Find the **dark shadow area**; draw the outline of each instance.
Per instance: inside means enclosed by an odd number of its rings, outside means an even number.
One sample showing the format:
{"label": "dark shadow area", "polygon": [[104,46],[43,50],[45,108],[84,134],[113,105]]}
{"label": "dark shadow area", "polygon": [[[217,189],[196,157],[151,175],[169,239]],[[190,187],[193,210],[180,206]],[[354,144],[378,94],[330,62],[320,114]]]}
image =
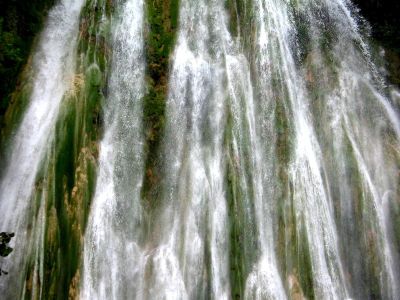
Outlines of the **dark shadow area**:
{"label": "dark shadow area", "polygon": [[352,0],[360,10],[361,15],[368,21],[371,26],[371,33],[373,38],[378,44],[383,46],[385,50],[385,58],[387,62],[386,66],[388,73],[388,78],[390,82],[400,87],[400,9],[400,0]]}
{"label": "dark shadow area", "polygon": [[[7,244],[9,244],[11,240],[15,235],[16,234],[12,233],[1,232],[0,235],[0,257],[6,257],[14,250]],[[2,269],[0,265],[0,277],[2,274],[7,275],[8,275],[8,272]]]}

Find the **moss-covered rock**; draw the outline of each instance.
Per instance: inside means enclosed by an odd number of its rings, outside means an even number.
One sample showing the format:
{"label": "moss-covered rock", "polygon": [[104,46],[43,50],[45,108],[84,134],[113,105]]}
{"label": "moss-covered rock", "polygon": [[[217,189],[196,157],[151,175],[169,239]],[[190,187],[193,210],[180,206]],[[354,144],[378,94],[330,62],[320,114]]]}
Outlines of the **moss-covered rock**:
{"label": "moss-covered rock", "polygon": [[161,167],[158,162],[159,152],[165,124],[165,108],[168,88],[167,87],[169,71],[170,57],[175,40],[175,36],[178,23],[178,16],[179,0],[147,0],[146,5],[147,29],[146,33],[145,46],[147,65],[146,74],[147,88],[147,92],[144,98],[143,116],[146,141],[145,145],[146,161],[145,167],[146,169],[142,192],[142,196],[145,201],[145,207],[154,207],[154,201],[157,195],[160,177]]}
{"label": "moss-covered rock", "polygon": [[43,293],[42,297],[46,299],[76,299],[79,293],[79,283],[83,238],[91,202],[94,195],[95,189],[99,150],[99,141],[102,131],[102,106],[107,83],[108,61],[110,54],[108,43],[110,38],[105,27],[109,23],[112,2],[89,0],[83,10],[80,25],[80,37],[78,46],[76,74],[71,80],[69,89],[65,94],[62,101],[59,114],[55,128],[54,137],[46,161],[38,175],[42,183],[36,185],[36,195],[44,195],[37,203],[37,207],[41,201],[46,201],[46,220],[44,250],[44,267],[43,282],[31,281],[33,269],[31,265],[26,276],[26,295],[30,295],[35,289],[34,284],[42,284]]}

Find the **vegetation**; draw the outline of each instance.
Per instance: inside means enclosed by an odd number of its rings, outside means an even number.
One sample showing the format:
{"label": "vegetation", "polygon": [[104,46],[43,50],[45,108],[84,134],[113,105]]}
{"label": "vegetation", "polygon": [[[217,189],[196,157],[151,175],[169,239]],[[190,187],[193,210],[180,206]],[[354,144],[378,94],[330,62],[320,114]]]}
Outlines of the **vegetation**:
{"label": "vegetation", "polygon": [[37,274],[32,261],[26,273],[26,288],[25,293],[28,298],[35,298],[35,292],[40,289],[35,285],[41,285],[43,298],[50,299],[76,299],[78,295],[78,287],[80,275],[83,234],[86,226],[89,209],[94,194],[98,161],[98,143],[102,130],[102,117],[101,108],[105,96],[110,48],[109,26],[113,7],[113,1],[89,0],[84,7],[81,17],[76,68],[74,76],[71,80],[69,90],[64,94],[55,128],[55,135],[48,153],[48,161],[43,166],[37,178],[35,194],[39,202],[46,200],[46,225],[44,237],[44,262],[43,282],[37,282],[33,280]]}
{"label": "vegetation", "polygon": [[[14,233],[10,233],[2,232],[0,234],[0,256],[3,257],[7,257],[13,250],[14,249],[8,246],[8,245],[10,242],[12,237],[14,237]],[[8,273],[0,268],[0,276],[3,274],[7,275]]]}
{"label": "vegetation", "polygon": [[155,199],[157,191],[156,186],[159,179],[161,166],[158,165],[157,161],[165,123],[165,112],[167,93],[167,82],[169,73],[170,55],[174,44],[176,31],[178,23],[178,16],[179,0],[147,0],[146,7],[148,27],[145,47],[147,63],[146,77],[147,81],[147,93],[144,99],[144,122],[146,138],[146,154],[147,156],[145,168],[146,172],[142,191],[142,195],[146,202],[147,206],[153,206],[151,199]]}
{"label": "vegetation", "polygon": [[0,106],[0,127],[2,126],[3,116],[12,98],[11,94],[14,90],[17,84],[17,80],[20,73],[27,61],[33,44],[35,35],[40,31],[42,27],[49,8],[54,4],[55,0],[32,0],[28,1],[14,0],[2,1],[0,15]]}
{"label": "vegetation", "polygon": [[227,178],[226,183],[227,188],[228,210],[230,225],[230,279],[232,290],[232,298],[236,300],[240,299],[243,297],[245,285],[245,272],[248,272],[245,265],[245,241],[243,240],[244,234],[247,228],[245,226],[245,214],[243,206],[243,201],[240,201],[240,189],[237,180],[238,176],[237,163],[235,160],[233,146],[230,141],[232,140],[232,128],[233,124],[232,115],[229,113],[227,125],[228,130],[225,131],[225,143],[229,150],[230,155],[227,166],[226,174],[225,178]]}
{"label": "vegetation", "polygon": [[[10,233],[2,232],[0,234],[0,255],[1,257],[5,257],[9,255],[13,250],[14,249],[10,247],[9,248],[8,243],[10,243],[12,237],[14,237],[14,233]],[[0,275],[1,277],[1,272]]]}

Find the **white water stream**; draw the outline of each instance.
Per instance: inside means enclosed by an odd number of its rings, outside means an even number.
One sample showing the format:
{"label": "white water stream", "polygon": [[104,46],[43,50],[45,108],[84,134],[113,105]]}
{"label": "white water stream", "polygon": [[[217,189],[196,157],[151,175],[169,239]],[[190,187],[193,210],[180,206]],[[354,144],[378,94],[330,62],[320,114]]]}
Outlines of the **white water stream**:
{"label": "white water stream", "polygon": [[[15,299],[22,289],[21,280],[25,275],[25,266],[30,255],[40,248],[40,238],[45,222],[43,214],[44,203],[39,211],[37,221],[34,220],[37,209],[34,202],[33,191],[37,173],[52,141],[54,129],[61,101],[64,94],[71,86],[74,72],[76,52],[75,54],[80,11],[83,1],[79,0],[69,1],[65,0],[56,5],[50,12],[45,29],[41,35],[33,59],[33,67],[32,90],[28,106],[21,121],[11,141],[10,149],[0,183],[0,231],[16,232],[16,236],[12,244],[15,250],[9,259],[3,261],[2,268],[19,276],[4,276],[0,282],[0,289],[5,299]],[[11,284],[13,288],[8,289]]]}

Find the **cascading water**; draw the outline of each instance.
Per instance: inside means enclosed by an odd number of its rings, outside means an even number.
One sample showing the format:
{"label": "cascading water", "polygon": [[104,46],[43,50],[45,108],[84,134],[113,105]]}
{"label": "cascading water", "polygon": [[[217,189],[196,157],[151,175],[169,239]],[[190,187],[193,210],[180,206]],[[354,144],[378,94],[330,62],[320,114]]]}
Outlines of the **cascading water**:
{"label": "cascading water", "polygon": [[[114,1],[88,0],[81,16],[79,38],[77,27],[82,2],[73,0],[71,8],[63,1],[52,10],[35,57],[35,74],[30,102],[10,147],[11,154],[1,180],[1,230],[16,231],[15,250],[1,267],[11,270],[7,278],[0,277],[0,290],[6,299],[43,298],[128,299],[398,299],[400,272],[399,198],[400,130],[394,95],[392,100],[360,28],[353,5],[347,0],[164,0],[124,0]],[[83,121],[86,136],[94,127],[103,131],[98,160],[87,136],[81,137],[77,129]],[[63,155],[64,142],[72,140],[74,164],[64,168],[67,154]],[[103,105],[103,118],[91,113],[92,101]],[[154,97],[165,102],[165,110],[158,107],[149,114]],[[98,164],[96,180],[91,180],[89,162]],[[50,184],[35,188],[35,181],[39,175]],[[148,114],[162,130],[149,129]],[[46,284],[46,279],[54,275],[59,281]],[[68,251],[81,254],[81,258],[70,258]],[[150,145],[158,138],[161,146],[157,149]],[[152,15],[155,7],[161,8],[161,15]],[[175,43],[169,59],[168,43]],[[74,107],[75,118],[70,117],[69,105]],[[52,142],[56,130],[54,152],[48,145]],[[67,268],[68,259],[73,259],[74,268]],[[35,269],[15,275],[17,269]],[[76,39],[81,43],[76,60]],[[72,80],[75,86],[75,92],[68,92]],[[167,60],[168,69],[156,57]],[[174,22],[178,24],[174,41],[173,37]],[[58,114],[60,102],[65,112]]]}
{"label": "cascading water", "polygon": [[[323,167],[321,160],[321,150],[312,127],[305,83],[298,73],[290,46],[290,34],[293,29],[290,17],[290,7],[276,3],[276,1],[256,1],[254,10],[257,12],[258,24],[257,56],[260,60],[258,77],[260,81],[260,88],[267,87],[265,96],[259,101],[278,101],[282,102],[284,114],[287,114],[293,149],[289,155],[287,180],[290,185],[289,199],[280,199],[280,201],[292,200],[296,212],[295,221],[297,231],[305,230],[305,238],[309,245],[309,252],[313,276],[313,281],[315,297],[323,299],[345,298],[347,293],[341,267],[337,242],[337,235],[333,219],[333,212],[328,193],[324,186]],[[273,118],[279,118],[276,114]]]}
{"label": "cascading water", "polygon": [[232,46],[225,23],[222,4],[217,1],[198,1],[194,2],[184,1],[180,7],[179,29],[170,77],[166,114],[167,120],[164,153],[166,159],[164,167],[165,181],[159,224],[155,226],[158,238],[153,253],[149,258],[151,269],[148,298],[183,299],[200,299],[209,297],[219,299],[230,299],[228,257],[226,251],[228,247],[228,224],[224,180],[225,167],[223,150],[226,103],[227,94],[225,88],[226,76],[224,66],[226,53]]}
{"label": "cascading water", "polygon": [[142,99],[144,92],[143,11],[143,2],[139,0],[129,0],[115,8],[119,13],[114,29],[112,46],[113,52],[108,95],[106,100],[104,122],[105,130],[104,137],[100,145],[99,173],[97,181],[96,191],[93,201],[85,236],[83,279],[81,295],[82,299],[132,299],[137,289],[132,288],[131,283],[135,282],[135,286],[139,284],[143,275],[140,268],[142,258],[138,243],[140,236],[142,220],[140,197],[143,173],[143,143],[141,119]]}
{"label": "cascading water", "polygon": [[[4,263],[2,268],[9,270],[16,275],[2,278],[0,288],[4,297],[15,299],[22,289],[21,280],[25,275],[25,265],[34,248],[41,247],[41,239],[44,223],[43,209],[44,204],[39,205],[40,209],[35,206],[33,192],[37,173],[41,167],[41,163],[45,163],[45,156],[51,142],[60,104],[64,94],[70,87],[74,67],[75,55],[74,51],[76,44],[80,9],[84,1],[75,0],[71,1],[62,1],[52,9],[33,58],[33,67],[32,90],[29,104],[18,128],[12,139],[5,169],[2,174],[0,186],[0,210],[1,214],[0,225],[1,231],[16,231],[16,237],[14,242],[15,250],[11,258]],[[37,221],[32,221],[36,214],[38,215]]]}

